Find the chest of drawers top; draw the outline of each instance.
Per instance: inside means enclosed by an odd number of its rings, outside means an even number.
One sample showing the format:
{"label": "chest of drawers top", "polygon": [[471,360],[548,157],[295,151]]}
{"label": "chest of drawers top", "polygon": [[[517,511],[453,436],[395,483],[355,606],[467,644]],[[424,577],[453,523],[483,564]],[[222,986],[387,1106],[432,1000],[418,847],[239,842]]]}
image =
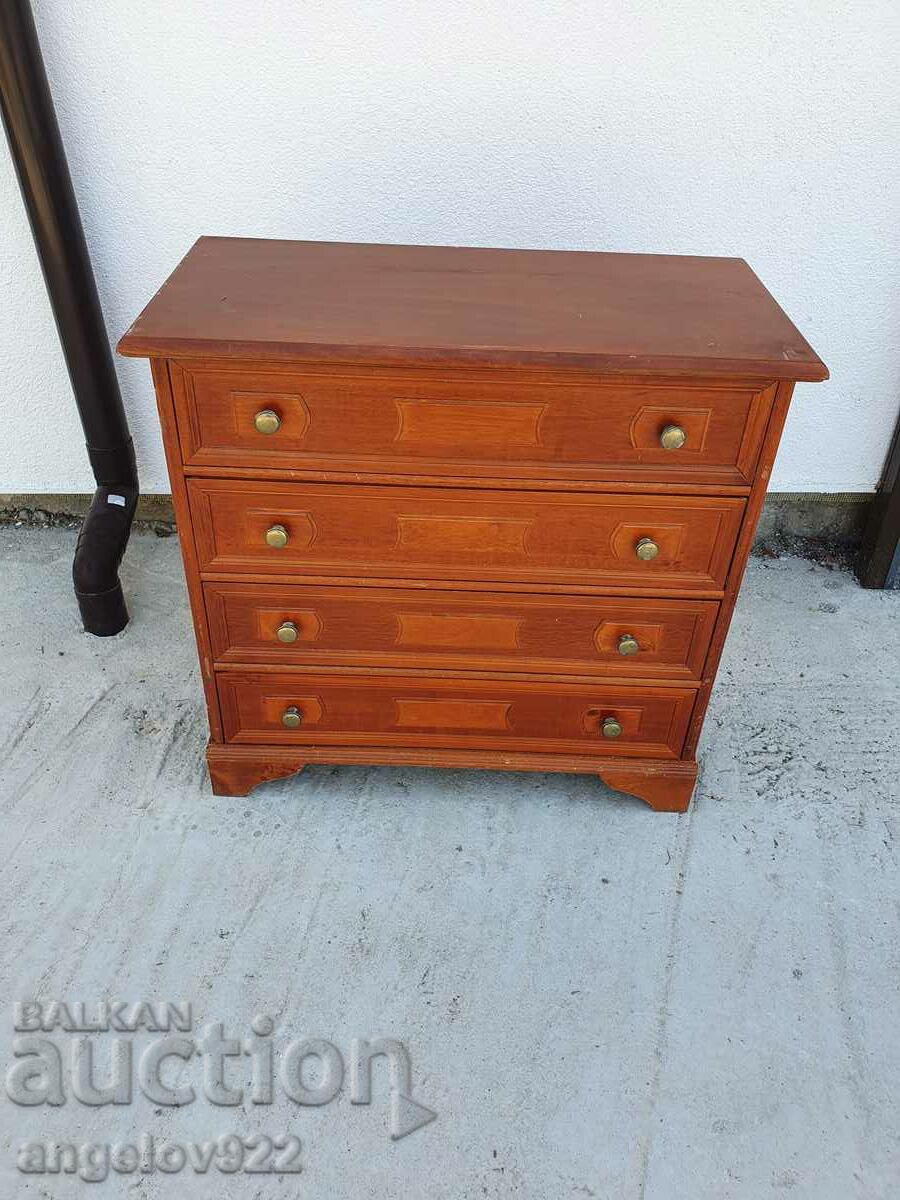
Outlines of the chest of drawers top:
{"label": "chest of drawers top", "polygon": [[198,241],[118,344],[119,353],[142,357],[183,358],[187,357],[430,365],[539,367],[600,373],[818,381],[827,377],[827,369],[745,262],[734,258],[283,241],[204,237]]}

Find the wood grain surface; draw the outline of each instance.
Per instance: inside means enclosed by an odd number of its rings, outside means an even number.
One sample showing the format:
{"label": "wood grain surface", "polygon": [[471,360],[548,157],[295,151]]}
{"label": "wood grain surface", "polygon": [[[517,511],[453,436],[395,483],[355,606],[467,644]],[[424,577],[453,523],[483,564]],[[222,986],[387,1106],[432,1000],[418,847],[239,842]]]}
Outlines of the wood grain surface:
{"label": "wood grain surface", "polygon": [[[578,382],[534,382],[514,371],[492,378],[477,372],[440,373],[406,369],[376,369],[364,374],[308,368],[301,372],[282,365],[188,360],[173,367],[173,382],[183,458],[187,467],[275,469],[296,472],[335,471],[437,476],[460,475],[518,480],[607,480],[738,485],[750,484],[775,388],[731,381],[622,380],[592,377]],[[659,437],[669,424],[683,428],[687,439],[679,449],[664,450]],[[253,422],[260,411],[274,412],[281,424],[275,433],[260,433]]]}
{"label": "wood grain surface", "polygon": [[[320,665],[469,670],[599,676],[633,680],[699,682],[719,605],[709,601],[503,594],[313,586],[288,586],[212,582],[204,585],[214,657],[219,664],[271,663],[283,666]],[[286,644],[277,638],[283,624],[293,624],[296,641]],[[622,654],[619,643],[628,635],[639,645],[634,653]]]}
{"label": "wood grain surface", "polygon": [[118,344],[125,355],[327,359],[381,362],[466,362],[574,367],[602,372],[645,372],[696,375],[745,374],[767,379],[826,379],[828,370],[748,266],[742,259],[659,255],[283,241],[201,237]]}

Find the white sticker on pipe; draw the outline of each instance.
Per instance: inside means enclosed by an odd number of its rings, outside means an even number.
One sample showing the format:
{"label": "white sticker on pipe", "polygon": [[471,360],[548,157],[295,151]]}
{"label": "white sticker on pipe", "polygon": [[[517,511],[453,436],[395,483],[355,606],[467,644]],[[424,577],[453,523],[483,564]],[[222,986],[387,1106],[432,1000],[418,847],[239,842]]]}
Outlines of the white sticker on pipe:
{"label": "white sticker on pipe", "polygon": [[108,504],[124,507],[126,506],[126,499],[124,496],[116,494],[110,494],[108,497]]}

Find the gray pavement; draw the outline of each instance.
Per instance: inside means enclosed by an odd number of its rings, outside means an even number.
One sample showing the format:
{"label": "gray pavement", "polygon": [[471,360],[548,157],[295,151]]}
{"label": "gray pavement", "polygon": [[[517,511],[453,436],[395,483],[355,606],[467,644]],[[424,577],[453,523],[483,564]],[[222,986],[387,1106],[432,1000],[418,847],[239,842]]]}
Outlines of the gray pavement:
{"label": "gray pavement", "polygon": [[[0,1196],[427,1198],[428,1200],[894,1200],[900,1194],[900,594],[862,592],[850,576],[799,559],[753,559],[728,643],[702,746],[696,801],[686,816],[659,814],[585,776],[316,767],[240,799],[213,798],[202,767],[206,729],[176,539],[133,537],[124,573],[134,622],[115,640],[81,633],[68,582],[74,534],[65,530],[0,529],[0,1016],[6,1069],[14,1065],[14,1003],[40,1000],[62,1056],[63,1104],[0,1103]],[[190,1002],[199,1040],[202,1025],[222,1021],[226,1034],[248,1038],[254,1015],[273,1018],[276,1066],[302,1037],[327,1039],[347,1067],[342,1089],[320,1106],[297,1104],[276,1077],[272,1103],[252,1103],[248,1056],[224,1060],[237,1104],[213,1104],[203,1092],[209,1055],[168,1059],[164,1084],[193,1086],[196,1099],[180,1108],[148,1100],[134,1079],[130,1104],[86,1105],[73,1094],[72,1043],[47,1001]],[[302,1174],[111,1168],[104,1183],[74,1175],[23,1174],[15,1166],[21,1143],[188,1143],[232,1133],[298,1136]],[[399,1038],[413,1062],[390,1105],[386,1060],[375,1060],[371,1104],[350,1104],[354,1039]],[[116,1038],[139,1054],[163,1033],[89,1034],[101,1083]],[[438,1113],[425,1127],[403,1134],[422,1110],[402,1107],[399,1094]],[[315,1057],[308,1058],[304,1087],[327,1083]]]}

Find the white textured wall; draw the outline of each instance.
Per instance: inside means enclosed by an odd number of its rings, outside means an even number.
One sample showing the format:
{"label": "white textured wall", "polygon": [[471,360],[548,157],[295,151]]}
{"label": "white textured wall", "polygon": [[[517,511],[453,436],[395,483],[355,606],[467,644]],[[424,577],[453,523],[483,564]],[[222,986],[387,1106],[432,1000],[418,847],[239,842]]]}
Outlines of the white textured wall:
{"label": "white textured wall", "polygon": [[[900,4],[895,0],[436,0],[162,0],[34,0],[35,13],[111,337],[116,339],[200,233],[286,237],[741,255],[747,258],[832,369],[826,385],[799,385],[773,485],[780,490],[866,491],[875,485],[900,399]],[[92,488],[75,411],[8,153],[1,147],[0,163],[0,491],[88,491]],[[168,490],[146,362],[118,362],[146,492]]]}

